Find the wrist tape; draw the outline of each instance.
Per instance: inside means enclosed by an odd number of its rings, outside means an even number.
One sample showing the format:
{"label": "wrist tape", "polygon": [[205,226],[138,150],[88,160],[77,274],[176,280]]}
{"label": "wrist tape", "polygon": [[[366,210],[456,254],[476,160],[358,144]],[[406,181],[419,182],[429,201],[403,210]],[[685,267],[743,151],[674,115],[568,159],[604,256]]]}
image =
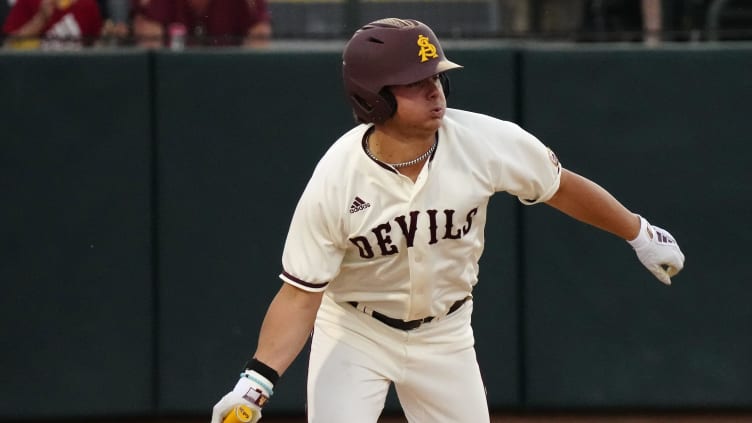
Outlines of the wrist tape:
{"label": "wrist tape", "polygon": [[254,358],[244,365],[244,369],[240,374],[240,379],[237,384],[235,390],[239,394],[246,400],[262,408],[273,394],[273,387],[278,382],[279,374],[273,368]]}
{"label": "wrist tape", "polygon": [[267,379],[272,385],[276,385],[280,377],[277,371],[260,361],[254,358],[245,364],[244,371],[255,371]]}

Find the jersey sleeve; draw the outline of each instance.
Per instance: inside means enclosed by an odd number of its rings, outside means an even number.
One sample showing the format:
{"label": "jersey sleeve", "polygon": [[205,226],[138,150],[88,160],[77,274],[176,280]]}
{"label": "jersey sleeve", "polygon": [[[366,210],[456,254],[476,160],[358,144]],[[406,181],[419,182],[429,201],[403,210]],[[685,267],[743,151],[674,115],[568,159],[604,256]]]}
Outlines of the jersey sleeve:
{"label": "jersey sleeve", "polygon": [[324,291],[329,283],[338,273],[346,249],[339,240],[340,226],[338,222],[339,215],[331,205],[339,204],[330,197],[334,194],[326,191],[323,172],[314,172],[295,209],[285,243],[282,259],[283,270],[279,277],[284,281],[306,291]]}
{"label": "jersey sleeve", "polygon": [[504,142],[498,143],[497,157],[500,161],[499,165],[494,167],[497,171],[496,178],[498,186],[497,190],[504,190],[517,197],[522,204],[530,205],[547,201],[555,194],[559,187],[561,172],[561,165],[555,153],[534,136],[517,125],[508,123],[509,127],[505,130]]}

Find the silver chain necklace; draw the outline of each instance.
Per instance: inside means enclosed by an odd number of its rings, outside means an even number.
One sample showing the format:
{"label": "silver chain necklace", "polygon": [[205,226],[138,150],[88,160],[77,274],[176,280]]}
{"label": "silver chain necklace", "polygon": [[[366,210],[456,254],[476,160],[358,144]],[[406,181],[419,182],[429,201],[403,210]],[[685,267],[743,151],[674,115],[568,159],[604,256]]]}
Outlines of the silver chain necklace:
{"label": "silver chain necklace", "polygon": [[[412,160],[406,162],[398,163],[386,163],[389,165],[397,169],[411,166],[421,162],[425,160],[432,155],[435,150],[437,146],[437,140],[434,140],[434,142],[430,148],[425,153],[418,157]],[[365,149],[368,156],[373,160],[381,162],[370,150],[370,133],[366,139]]]}

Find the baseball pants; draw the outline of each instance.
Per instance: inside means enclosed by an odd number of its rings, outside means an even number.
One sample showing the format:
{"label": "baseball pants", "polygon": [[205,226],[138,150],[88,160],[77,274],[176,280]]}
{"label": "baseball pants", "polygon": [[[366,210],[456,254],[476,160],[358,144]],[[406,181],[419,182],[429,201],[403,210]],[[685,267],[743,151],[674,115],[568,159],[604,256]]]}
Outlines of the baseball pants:
{"label": "baseball pants", "polygon": [[468,301],[457,311],[441,319],[432,321],[410,331],[404,331],[392,328],[347,304],[338,304],[325,295],[316,321],[311,347],[307,390],[308,400],[307,410],[309,423],[376,423],[383,409],[390,383],[394,383],[396,392],[406,417],[410,423],[486,423],[490,421],[486,397],[474,349],[474,340],[471,325],[472,301]]}

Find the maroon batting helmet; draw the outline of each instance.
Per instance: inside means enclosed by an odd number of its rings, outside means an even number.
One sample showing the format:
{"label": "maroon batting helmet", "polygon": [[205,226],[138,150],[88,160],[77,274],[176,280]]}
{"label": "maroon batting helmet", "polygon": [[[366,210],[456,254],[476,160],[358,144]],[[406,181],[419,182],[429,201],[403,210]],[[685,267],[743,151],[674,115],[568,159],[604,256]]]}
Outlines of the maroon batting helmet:
{"label": "maroon batting helmet", "polygon": [[346,95],[358,120],[365,123],[380,123],[391,117],[396,110],[396,102],[387,87],[393,85],[403,85],[413,83],[461,66],[446,59],[438,39],[432,30],[426,25],[418,21],[410,19],[387,18],[372,22],[357,30],[345,47],[343,54],[343,78]]}

